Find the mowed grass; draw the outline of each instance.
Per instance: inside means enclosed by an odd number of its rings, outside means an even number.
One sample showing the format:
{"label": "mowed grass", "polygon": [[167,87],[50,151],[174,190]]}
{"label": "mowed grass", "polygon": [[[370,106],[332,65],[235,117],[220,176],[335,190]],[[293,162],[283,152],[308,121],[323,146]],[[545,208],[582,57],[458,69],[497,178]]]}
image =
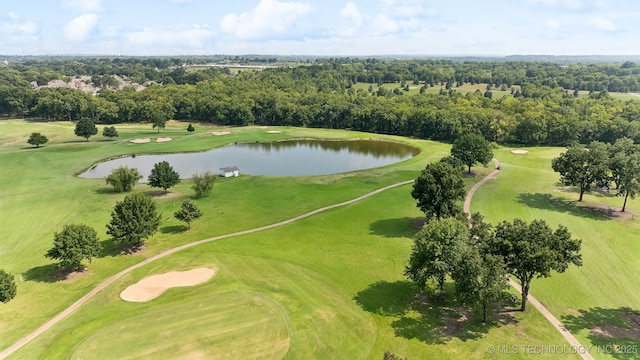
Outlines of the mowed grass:
{"label": "mowed grass", "polygon": [[[261,304],[267,300],[280,308],[282,316],[266,316],[265,326],[272,322],[276,333],[282,335],[280,321],[285,318],[288,332],[288,348],[284,359],[380,359],[386,350],[406,358],[449,359],[453,358],[490,359],[496,356],[487,350],[491,346],[566,343],[538,312],[496,314],[488,325],[482,325],[476,316],[464,311],[454,301],[420,300],[414,287],[401,275],[411,248],[411,238],[417,230],[415,223],[421,216],[409,194],[411,186],[405,185],[382,193],[358,203],[312,216],[295,223],[263,232],[206,244],[177,253],[137,270],[114,284],[60,324],[16,353],[15,358],[40,357],[56,353],[63,357],[78,358],[89,349],[88,344],[113,343],[114,336],[130,344],[140,335],[119,332],[134,327],[145,334],[174,334],[178,329],[172,325],[182,326],[193,334],[186,344],[181,338],[162,335],[162,347],[171,344],[175,349],[169,357],[182,359],[198,353],[213,358],[254,358],[251,346],[241,346],[233,353],[227,354],[210,346],[226,331],[243,335],[260,329],[242,312],[235,321],[209,322],[217,316],[204,314],[197,304],[224,301],[225,297],[236,293],[249,294]],[[149,303],[133,304],[120,300],[118,294],[127,286],[146,276],[171,270],[189,269],[202,266],[216,268],[219,272],[208,283],[191,288],[174,288]],[[132,354],[154,351],[153,341],[144,341]],[[163,322],[142,314],[162,314]],[[527,354],[519,353],[511,358],[527,358]],[[285,338],[272,339],[281,345]],[[247,306],[264,307],[250,302]]]}
{"label": "mowed grass", "polygon": [[[555,148],[529,148],[527,155],[514,155],[507,149],[499,150],[496,155],[501,160],[502,170],[496,180],[488,182],[477,192],[471,205],[472,211],[478,211],[485,215],[487,220],[494,223],[516,217],[529,221],[536,219],[545,219],[553,228],[561,224],[568,227],[574,237],[582,239],[583,267],[572,266],[563,274],[554,273],[550,278],[536,279],[532,282],[531,293],[544,303],[555,316],[565,323],[584,345],[633,344],[640,347],[640,340],[637,336],[640,329],[633,313],[640,313],[640,295],[638,277],[640,270],[640,220],[636,213],[640,211],[640,200],[629,200],[626,210],[635,214],[632,219],[616,220],[577,205],[578,194],[575,188],[565,187],[558,181],[560,176],[551,169],[551,160],[564,150]],[[599,336],[590,330],[593,326],[605,327],[609,323],[636,333],[636,338],[622,338],[614,335],[614,340]],[[622,206],[623,199],[606,193],[593,192],[585,195],[583,202],[587,205],[604,204],[618,208]]]}

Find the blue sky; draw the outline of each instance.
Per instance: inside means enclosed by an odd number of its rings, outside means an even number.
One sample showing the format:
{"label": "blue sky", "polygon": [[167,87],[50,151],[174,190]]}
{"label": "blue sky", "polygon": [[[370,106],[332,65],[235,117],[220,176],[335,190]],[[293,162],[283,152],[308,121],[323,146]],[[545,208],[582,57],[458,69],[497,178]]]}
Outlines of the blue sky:
{"label": "blue sky", "polygon": [[559,55],[640,55],[640,0],[324,0],[2,0],[0,4],[0,54],[13,55],[69,54],[136,55],[276,54],[289,55],[517,55],[540,54]]}

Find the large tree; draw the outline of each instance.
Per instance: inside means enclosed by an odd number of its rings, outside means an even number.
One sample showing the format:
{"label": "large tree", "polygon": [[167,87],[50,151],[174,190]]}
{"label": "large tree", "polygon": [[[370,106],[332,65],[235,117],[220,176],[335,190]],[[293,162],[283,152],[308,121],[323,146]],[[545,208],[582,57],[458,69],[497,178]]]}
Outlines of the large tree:
{"label": "large tree", "polygon": [[552,271],[562,273],[572,264],[582,266],[580,250],[581,246],[581,240],[573,239],[567,228],[561,225],[554,231],[542,220],[534,220],[529,224],[519,219],[514,219],[513,223],[504,221],[495,226],[495,236],[487,238],[486,248],[487,253],[497,255],[503,258],[507,271],[515,276],[520,282],[522,289],[521,311],[525,311],[531,282],[534,278],[549,277]]}
{"label": "large tree", "polygon": [[178,184],[181,180],[179,175],[167,161],[162,161],[155,164],[148,178],[149,185],[153,187],[162,188],[166,193],[168,188]]}
{"label": "large tree", "polygon": [[67,269],[77,270],[82,268],[82,261],[86,259],[91,263],[92,258],[98,256],[102,248],[98,240],[97,233],[93,228],[83,224],[70,224],[64,226],[62,231],[54,234],[53,247],[49,249],[45,256],[55,260],[59,260],[59,267]]}
{"label": "large tree", "polygon": [[141,194],[131,194],[126,196],[121,202],[117,202],[111,214],[112,219],[107,226],[107,234],[112,236],[114,240],[140,247],[148,237],[152,236],[158,229],[161,220],[161,216],[157,211],[156,203],[148,196]]}
{"label": "large tree", "polygon": [[38,147],[48,142],[48,138],[46,136],[36,132],[35,132],[30,135],[30,136],[27,142],[31,145]]}
{"label": "large tree", "polygon": [[88,118],[84,118],[77,122],[73,133],[77,136],[84,137],[88,142],[89,137],[98,134],[98,129],[92,120]]}
{"label": "large tree", "polygon": [[458,201],[464,200],[465,194],[464,182],[458,169],[454,169],[450,164],[443,162],[435,162],[427,165],[415,182],[411,193],[412,197],[418,201],[417,206],[420,210],[424,212],[428,220],[433,218],[440,219],[459,215],[461,211]]}
{"label": "large tree", "polygon": [[15,281],[15,277],[11,274],[8,273],[1,269],[0,270],[0,302],[4,303],[8,302],[14,298],[17,292],[17,287]]}
{"label": "large tree", "polygon": [[614,144],[608,147],[609,153],[609,168],[611,172],[611,180],[615,184],[615,188],[619,189],[622,177],[626,173],[625,169],[627,164],[628,157],[634,153],[638,152],[637,146],[634,144],[633,140],[625,137],[616,140]]}
{"label": "large tree", "polygon": [[618,183],[618,196],[624,196],[624,203],[621,211],[624,212],[626,208],[627,201],[630,196],[633,200],[640,192],[640,152],[636,152],[625,157],[624,161],[618,171],[619,178]]}
{"label": "large tree", "polygon": [[188,199],[181,204],[181,209],[174,213],[174,217],[179,220],[188,224],[188,228],[190,229],[190,223],[198,219],[202,216],[202,213],[195,203]]}
{"label": "large tree", "polygon": [[589,190],[593,184],[600,186],[606,186],[609,180],[610,172],[608,165],[608,150],[606,144],[594,141],[587,147],[580,144],[569,147],[566,152],[561,154],[552,160],[552,167],[554,171],[560,173],[563,184],[571,186],[578,186],[580,191],[578,201],[582,201],[584,192]]}
{"label": "large tree", "polygon": [[209,197],[211,194],[216,176],[208,171],[201,174],[197,173],[192,176],[193,184],[192,189],[196,192],[196,198]]}
{"label": "large tree", "polygon": [[414,241],[408,265],[405,269],[405,275],[421,288],[425,288],[426,282],[430,279],[435,279],[438,285],[438,289],[443,292],[445,279],[447,275],[451,275],[469,238],[469,229],[466,223],[454,218],[448,218],[444,219],[431,221],[425,224],[423,228],[417,235]]}
{"label": "large tree", "polygon": [[111,173],[104,179],[108,185],[112,185],[114,189],[118,192],[123,192],[130,191],[138,182],[143,176],[139,174],[138,170],[135,168],[130,168],[127,166],[120,166],[120,167],[113,169]]}
{"label": "large tree", "polygon": [[491,145],[482,135],[469,133],[459,137],[455,140],[451,149],[451,155],[456,158],[461,160],[464,164],[468,166],[468,172],[471,173],[471,166],[476,163],[480,163],[486,166],[490,162],[493,157],[493,153],[491,147]]}

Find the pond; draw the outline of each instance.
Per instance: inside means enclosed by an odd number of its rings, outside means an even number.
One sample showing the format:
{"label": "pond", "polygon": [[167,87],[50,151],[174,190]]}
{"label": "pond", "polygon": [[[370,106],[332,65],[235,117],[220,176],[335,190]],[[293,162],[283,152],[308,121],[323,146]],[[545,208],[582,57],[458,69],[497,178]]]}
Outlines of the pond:
{"label": "pond", "polygon": [[112,169],[122,166],[136,167],[146,180],[154,164],[163,161],[169,162],[182,178],[190,178],[197,172],[210,171],[217,174],[222,167],[237,166],[241,174],[276,176],[305,176],[333,174],[384,166],[408,159],[418,154],[419,150],[413,147],[396,142],[360,140],[354,141],[304,140],[289,140],[267,143],[240,143],[228,145],[203,152],[129,156],[100,163],[78,176],[85,178],[102,178],[110,174]]}

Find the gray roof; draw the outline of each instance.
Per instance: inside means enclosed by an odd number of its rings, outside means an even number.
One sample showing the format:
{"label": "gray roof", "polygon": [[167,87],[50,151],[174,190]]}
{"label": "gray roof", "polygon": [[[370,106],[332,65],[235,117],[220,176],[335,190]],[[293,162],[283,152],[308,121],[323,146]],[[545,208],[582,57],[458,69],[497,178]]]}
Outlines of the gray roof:
{"label": "gray roof", "polygon": [[219,169],[222,170],[225,172],[230,172],[237,171],[239,170],[237,166],[230,166],[221,168]]}

